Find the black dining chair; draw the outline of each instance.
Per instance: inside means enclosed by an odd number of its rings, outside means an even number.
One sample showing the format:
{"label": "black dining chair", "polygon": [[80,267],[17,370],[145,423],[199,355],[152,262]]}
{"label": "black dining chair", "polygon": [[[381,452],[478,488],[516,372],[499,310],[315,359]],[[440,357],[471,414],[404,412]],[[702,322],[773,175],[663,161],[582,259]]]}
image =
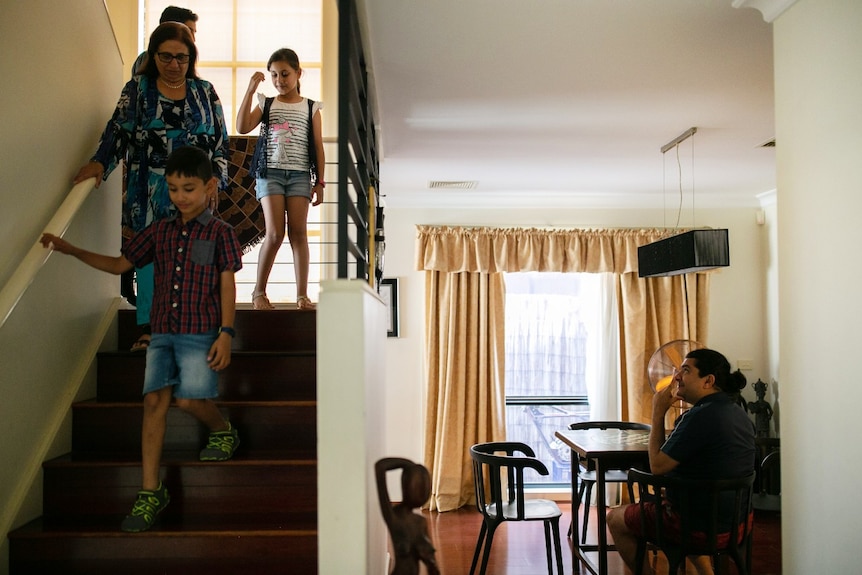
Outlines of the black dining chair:
{"label": "black dining chair", "polygon": [[558,575],[563,575],[562,554],[558,521],[563,513],[555,502],[544,499],[526,499],[524,491],[524,471],[531,469],[544,476],[549,474],[547,467],[535,457],[534,450],[525,444],[516,442],[492,442],[473,445],[470,450],[473,467],[477,507],[483,518],[469,574],[474,574],[481,552],[482,558],[479,574],[483,575],[486,570],[495,531],[504,521],[542,521],[544,525],[548,574],[553,575],[552,550],[556,558]]}
{"label": "black dining chair", "polygon": [[[639,497],[642,536],[638,538],[635,575],[641,575],[647,546],[651,545],[663,551],[667,558],[669,575],[676,574],[688,555],[704,555],[712,557],[716,575],[721,575],[723,555],[731,558],[735,564],[739,575],[749,575],[751,570],[753,510],[752,499],[755,472],[740,478],[712,480],[694,480],[655,475],[635,469],[628,471],[628,490],[633,502],[636,490]],[[651,525],[643,510],[645,501],[661,501],[664,493],[673,493],[674,509],[680,516],[679,533],[668,533],[666,515],[661,512],[655,514]]]}
{"label": "black dining chair", "polygon": [[[573,536],[573,529],[574,519],[579,511],[582,500],[584,505],[582,524],[581,543],[586,543],[590,504],[592,489],[597,480],[596,471],[591,468],[590,462],[579,460],[577,469],[573,460],[572,465],[572,473],[577,472],[577,494],[573,487],[572,498],[572,516],[573,520],[566,535]],[[651,425],[642,423],[613,421],[588,421],[569,424],[569,430],[601,429],[638,430],[650,431]],[[606,471],[604,479],[606,483],[627,483],[627,469],[623,470],[611,469]],[[605,502],[598,502],[600,506],[604,508]]]}

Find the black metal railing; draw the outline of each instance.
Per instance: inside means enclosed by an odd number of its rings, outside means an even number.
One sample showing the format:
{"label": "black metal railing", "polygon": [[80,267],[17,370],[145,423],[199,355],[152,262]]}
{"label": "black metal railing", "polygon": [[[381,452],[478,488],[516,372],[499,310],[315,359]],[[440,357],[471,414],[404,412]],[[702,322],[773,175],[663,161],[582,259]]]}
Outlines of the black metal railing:
{"label": "black metal railing", "polygon": [[382,240],[382,216],[379,212],[379,160],[373,108],[369,94],[368,76],[355,2],[351,0],[339,0],[339,110],[338,143],[337,278],[344,279],[351,277],[364,280],[374,285],[382,273],[381,245],[375,243],[375,235]]}

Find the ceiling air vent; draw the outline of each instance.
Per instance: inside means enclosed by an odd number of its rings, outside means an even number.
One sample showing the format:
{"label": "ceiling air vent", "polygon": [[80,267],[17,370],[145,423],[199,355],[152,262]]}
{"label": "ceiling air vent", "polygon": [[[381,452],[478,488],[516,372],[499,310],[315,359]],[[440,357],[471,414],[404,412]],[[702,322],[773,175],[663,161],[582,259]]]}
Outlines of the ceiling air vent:
{"label": "ceiling air vent", "polygon": [[773,148],[776,146],[776,142],[774,138],[772,139],[767,141],[760,145],[759,147],[768,148]]}
{"label": "ceiling air vent", "polygon": [[430,181],[428,185],[429,189],[474,189],[478,186],[478,181]]}

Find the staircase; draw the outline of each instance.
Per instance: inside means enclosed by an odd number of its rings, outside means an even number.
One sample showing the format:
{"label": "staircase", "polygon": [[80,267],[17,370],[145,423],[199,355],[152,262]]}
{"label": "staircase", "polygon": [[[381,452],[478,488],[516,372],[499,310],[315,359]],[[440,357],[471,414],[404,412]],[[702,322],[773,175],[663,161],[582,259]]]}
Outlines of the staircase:
{"label": "staircase", "polygon": [[[10,574],[122,574],[243,575],[292,573],[310,575],[317,574],[316,347],[316,312],[285,309],[264,312],[238,308],[231,366],[220,375],[218,406],[239,430],[241,443],[233,459],[223,463],[199,463],[197,454],[206,441],[207,430],[176,407],[170,408],[161,474],[172,500],[151,531],[130,535],[119,531],[120,521],[130,510],[140,483],[141,390],[146,356],[125,351],[98,354],[97,398],[73,404],[72,452],[44,463],[43,516],[10,533]],[[128,350],[137,335],[133,310],[119,312],[118,350]]]}

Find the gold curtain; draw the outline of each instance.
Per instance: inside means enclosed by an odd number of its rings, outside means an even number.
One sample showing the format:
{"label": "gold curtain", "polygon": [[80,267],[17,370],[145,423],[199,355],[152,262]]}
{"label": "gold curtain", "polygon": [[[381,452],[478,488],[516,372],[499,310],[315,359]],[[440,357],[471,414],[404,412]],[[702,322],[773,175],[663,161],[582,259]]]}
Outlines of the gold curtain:
{"label": "gold curtain", "polygon": [[504,289],[502,273],[486,274],[469,272],[445,273],[432,271],[426,274],[426,339],[428,346],[428,401],[426,422],[425,461],[432,474],[431,510],[445,511],[459,508],[468,502],[473,492],[472,467],[468,448],[475,443],[501,440],[505,437],[504,342]]}
{"label": "gold curtain", "polygon": [[620,274],[637,271],[637,247],[669,235],[666,230],[591,230],[529,229],[513,228],[507,229],[418,226],[417,257],[417,269],[450,273],[466,271],[484,273],[541,271],[550,272],[610,272]]}
{"label": "gold curtain", "polygon": [[472,470],[468,450],[474,443],[505,440],[504,323],[505,291],[502,273],[525,271],[611,273],[617,274],[620,330],[622,418],[634,421],[650,421],[651,393],[646,376],[646,364],[652,352],[665,342],[675,339],[695,339],[706,344],[708,274],[641,279],[637,277],[637,247],[668,236],[667,229],[613,230],[507,229],[419,226],[416,247],[417,269],[426,271],[426,328],[428,379],[428,395],[425,432],[425,463],[432,475],[431,509],[446,511],[465,505],[473,497]]}
{"label": "gold curtain", "polygon": [[[652,392],[648,382],[646,368],[651,355],[663,344],[676,339],[691,339],[706,344],[708,324],[709,273],[697,273],[657,278],[639,278],[636,272],[618,276],[618,291],[620,334],[622,419],[628,421],[651,422]],[[668,415],[670,423],[678,413],[671,409]]]}

